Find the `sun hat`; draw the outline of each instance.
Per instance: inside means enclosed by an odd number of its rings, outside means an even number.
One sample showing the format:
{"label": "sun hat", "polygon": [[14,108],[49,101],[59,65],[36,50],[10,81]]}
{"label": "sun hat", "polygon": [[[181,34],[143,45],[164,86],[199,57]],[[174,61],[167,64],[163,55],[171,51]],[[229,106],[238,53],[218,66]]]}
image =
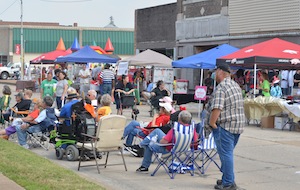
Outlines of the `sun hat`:
{"label": "sun hat", "polygon": [[67,91],[67,99],[69,99],[78,98],[78,94],[76,90],[74,88],[70,87]]}
{"label": "sun hat", "polygon": [[173,102],[172,98],[171,98],[167,96],[164,97],[158,100],[161,102],[169,103],[173,103]]}
{"label": "sun hat", "polygon": [[159,103],[159,106],[165,108],[166,111],[170,113],[171,112],[173,108],[171,104],[169,103]]}

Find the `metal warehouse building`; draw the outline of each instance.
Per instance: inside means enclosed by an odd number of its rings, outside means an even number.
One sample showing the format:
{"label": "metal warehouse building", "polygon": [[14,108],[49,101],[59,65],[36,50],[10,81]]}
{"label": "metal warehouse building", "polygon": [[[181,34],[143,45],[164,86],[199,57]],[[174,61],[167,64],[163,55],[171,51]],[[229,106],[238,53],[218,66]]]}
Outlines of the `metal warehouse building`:
{"label": "metal warehouse building", "polygon": [[[96,44],[104,49],[107,40],[109,37],[115,49],[114,53],[122,58],[134,55],[134,29],[108,28],[96,28],[78,27],[76,23],[71,26],[62,26],[57,23],[44,23],[24,22],[23,25],[24,51],[25,55],[24,58],[24,62],[28,62],[43,53],[53,51],[55,49],[60,38],[62,38],[66,47],[69,48],[72,44],[75,38],[77,38],[81,46]],[[20,55],[17,49],[21,42],[21,26],[20,22],[8,22],[0,21],[0,63],[5,64],[9,62],[20,62]]]}

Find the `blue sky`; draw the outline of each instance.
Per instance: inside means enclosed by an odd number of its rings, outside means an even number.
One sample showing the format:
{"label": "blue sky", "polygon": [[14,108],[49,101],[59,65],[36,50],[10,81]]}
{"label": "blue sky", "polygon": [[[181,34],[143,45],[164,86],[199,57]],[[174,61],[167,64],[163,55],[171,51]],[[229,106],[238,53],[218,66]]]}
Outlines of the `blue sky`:
{"label": "blue sky", "polygon": [[[144,8],[160,5],[178,2],[175,0],[23,0],[23,21],[44,22],[57,22],[63,25],[71,25],[76,22],[79,26],[102,27],[109,23],[109,17],[113,16],[116,25],[121,28],[134,28],[134,10]],[[20,0],[0,0],[0,20],[7,21],[20,21],[21,9]]]}

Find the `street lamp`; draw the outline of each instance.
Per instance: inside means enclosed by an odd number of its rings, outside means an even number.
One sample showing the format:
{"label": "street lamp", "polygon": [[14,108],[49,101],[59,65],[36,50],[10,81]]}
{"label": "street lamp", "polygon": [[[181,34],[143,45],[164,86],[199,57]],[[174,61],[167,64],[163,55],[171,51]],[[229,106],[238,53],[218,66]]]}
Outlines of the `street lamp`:
{"label": "street lamp", "polygon": [[23,45],[24,47],[23,32],[23,2],[24,1],[20,0],[21,4],[21,15],[20,20],[21,18],[21,28],[20,32],[21,42],[20,46],[21,52],[20,60],[21,64],[21,80],[25,79],[24,78],[24,49]]}

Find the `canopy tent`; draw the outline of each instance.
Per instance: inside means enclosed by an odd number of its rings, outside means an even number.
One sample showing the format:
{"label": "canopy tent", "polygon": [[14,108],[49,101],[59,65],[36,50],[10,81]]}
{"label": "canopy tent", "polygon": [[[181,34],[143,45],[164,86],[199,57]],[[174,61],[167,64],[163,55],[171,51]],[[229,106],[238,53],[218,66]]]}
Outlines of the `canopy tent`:
{"label": "canopy tent", "polygon": [[88,46],[86,46],[81,49],[69,55],[61,57],[59,57],[54,61],[57,62],[69,62],[86,63],[90,62],[93,63],[115,63],[119,60],[115,58],[111,58],[104,55],[100,54],[96,52],[91,48]]}
{"label": "canopy tent", "polygon": [[132,57],[131,57],[121,61],[124,62],[128,62],[129,66],[152,66],[167,67],[171,68],[172,59],[160,53],[148,49],[144,51]]}
{"label": "canopy tent", "polygon": [[296,67],[300,68],[300,64],[294,64],[299,62],[300,56],[300,45],[289,42],[278,38],[273,39],[256,44],[243,48],[233,53],[217,59],[217,63],[227,63],[232,65],[230,66],[235,66],[249,68],[253,68],[255,64],[261,68],[267,68],[271,67],[276,68],[291,69],[295,69]]}
{"label": "canopy tent", "polygon": [[172,66],[175,68],[184,68],[203,69],[214,69],[216,66],[216,59],[229,54],[235,52],[240,49],[234,47],[227,44],[224,44],[200,53],[175,61],[172,62]]}

